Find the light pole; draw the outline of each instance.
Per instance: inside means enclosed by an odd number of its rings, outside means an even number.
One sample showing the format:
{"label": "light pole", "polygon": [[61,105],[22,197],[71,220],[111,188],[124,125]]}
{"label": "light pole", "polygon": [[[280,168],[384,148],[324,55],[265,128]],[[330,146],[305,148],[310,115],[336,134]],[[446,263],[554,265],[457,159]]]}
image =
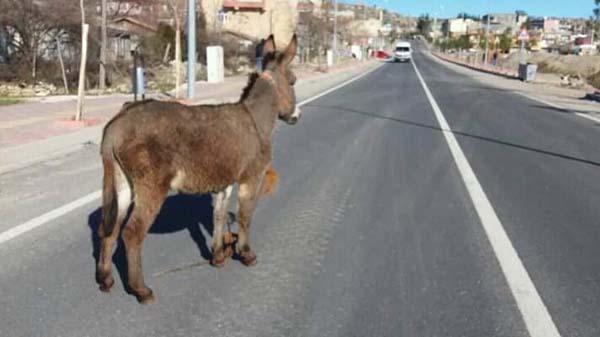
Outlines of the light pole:
{"label": "light pole", "polygon": [[187,90],[188,94],[188,99],[193,99],[195,96],[195,92],[196,72],[195,70],[196,62],[196,0],[188,0],[188,39],[187,43],[188,47],[188,86]]}
{"label": "light pole", "polygon": [[338,5],[337,0],[334,0],[334,13],[333,34],[333,39],[332,46],[333,52],[332,50],[333,59],[333,63],[336,64],[337,62],[337,19]]}

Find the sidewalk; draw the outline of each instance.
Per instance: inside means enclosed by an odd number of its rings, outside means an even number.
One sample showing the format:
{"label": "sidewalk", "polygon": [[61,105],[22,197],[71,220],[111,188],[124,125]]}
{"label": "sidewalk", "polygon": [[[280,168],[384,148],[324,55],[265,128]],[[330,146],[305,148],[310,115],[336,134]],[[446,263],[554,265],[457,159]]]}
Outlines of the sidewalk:
{"label": "sidewalk", "polygon": [[573,113],[594,120],[600,124],[600,103],[590,100],[584,99],[590,92],[582,89],[564,88],[548,84],[536,83],[528,83],[512,78],[511,74],[507,74],[493,71],[488,71],[491,69],[477,69],[471,65],[465,65],[455,60],[449,60],[448,58],[432,52],[433,53],[423,53],[433,60],[474,79],[482,83],[515,93],[555,108],[558,112]]}
{"label": "sidewalk", "polygon": [[[87,143],[99,143],[103,125],[117,113],[124,102],[133,100],[132,95],[113,95],[109,96],[85,98],[85,123],[79,123],[71,120],[76,110],[76,98],[63,97],[57,101],[40,101],[0,107],[0,174],[44,160],[53,156],[67,153],[81,148]],[[228,77],[221,83],[197,82],[196,87],[196,97],[193,103],[206,103],[211,104],[238,100],[247,82],[247,75]],[[355,74],[374,66],[377,62],[361,62],[349,61],[341,64],[326,73],[316,71],[310,68],[300,67],[294,71],[299,81],[295,84],[297,89],[312,83],[327,82],[328,79],[338,77],[344,73]],[[161,99],[171,99],[165,95],[156,94],[147,96]]]}

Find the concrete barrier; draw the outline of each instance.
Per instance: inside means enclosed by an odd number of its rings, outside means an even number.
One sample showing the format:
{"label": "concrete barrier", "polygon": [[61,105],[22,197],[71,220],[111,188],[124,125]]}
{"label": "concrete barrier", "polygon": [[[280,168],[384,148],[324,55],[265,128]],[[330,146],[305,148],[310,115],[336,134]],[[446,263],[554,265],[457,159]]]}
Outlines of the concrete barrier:
{"label": "concrete barrier", "polygon": [[222,46],[207,46],[207,82],[212,83],[218,83],[224,81],[224,55]]}

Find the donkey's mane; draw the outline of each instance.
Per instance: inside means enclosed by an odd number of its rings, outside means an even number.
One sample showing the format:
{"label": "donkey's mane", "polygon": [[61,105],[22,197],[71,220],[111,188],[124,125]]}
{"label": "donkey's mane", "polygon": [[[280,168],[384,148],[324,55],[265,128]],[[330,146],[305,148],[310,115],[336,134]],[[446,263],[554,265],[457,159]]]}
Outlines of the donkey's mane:
{"label": "donkey's mane", "polygon": [[[252,72],[248,77],[248,81],[246,86],[243,90],[240,100],[240,102],[242,102],[246,99],[247,99],[251,90],[260,76],[257,72]],[[275,53],[270,53],[264,56],[263,63],[263,68],[270,62],[279,58],[282,56],[281,53],[277,52]]]}

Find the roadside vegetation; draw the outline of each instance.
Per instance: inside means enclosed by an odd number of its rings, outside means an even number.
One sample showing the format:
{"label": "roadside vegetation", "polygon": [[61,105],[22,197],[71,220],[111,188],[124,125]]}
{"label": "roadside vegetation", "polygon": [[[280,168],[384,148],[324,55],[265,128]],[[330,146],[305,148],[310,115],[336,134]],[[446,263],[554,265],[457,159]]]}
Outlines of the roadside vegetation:
{"label": "roadside vegetation", "polygon": [[0,106],[3,106],[17,104],[21,102],[21,100],[17,98],[11,97],[4,97],[0,96]]}

